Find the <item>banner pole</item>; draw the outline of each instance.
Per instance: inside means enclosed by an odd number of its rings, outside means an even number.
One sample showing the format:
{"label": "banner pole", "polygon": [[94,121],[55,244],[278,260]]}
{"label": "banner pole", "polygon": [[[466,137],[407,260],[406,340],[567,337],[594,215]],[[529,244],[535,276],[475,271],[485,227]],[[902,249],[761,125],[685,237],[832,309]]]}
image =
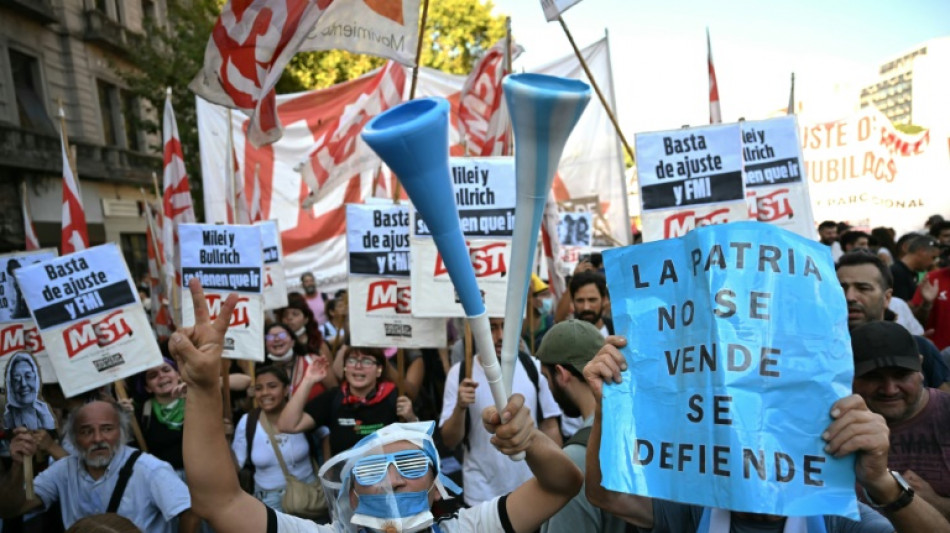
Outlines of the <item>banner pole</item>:
{"label": "banner pole", "polygon": [[[148,451],[144,436],[138,423],[136,417],[134,415],[130,417],[130,422],[134,437],[141,451],[147,453]],[[128,393],[123,380],[118,380],[114,382],[114,387],[116,395],[120,400],[125,400],[129,399]]]}
{"label": "banner pole", "polygon": [[559,15],[558,20],[570,43],[592,87],[597,95],[605,110],[628,155],[632,160],[634,157],[634,153],[623,134],[611,108],[603,95],[586,62],[575,42],[572,35],[562,17]]}
{"label": "banner pole", "polygon": [[464,336],[464,348],[465,370],[465,378],[470,379],[472,375],[473,353],[473,336],[471,327],[468,321],[465,321]]}

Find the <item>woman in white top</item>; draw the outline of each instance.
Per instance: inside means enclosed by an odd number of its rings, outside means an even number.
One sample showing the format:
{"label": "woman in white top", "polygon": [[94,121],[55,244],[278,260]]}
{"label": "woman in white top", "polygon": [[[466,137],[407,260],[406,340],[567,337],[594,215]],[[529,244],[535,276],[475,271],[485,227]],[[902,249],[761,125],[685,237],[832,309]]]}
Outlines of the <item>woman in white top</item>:
{"label": "woman in white top", "polygon": [[[267,432],[263,424],[269,422],[289,473],[305,483],[315,482],[316,476],[311,458],[309,444],[304,434],[286,434],[277,432],[277,421],[287,402],[290,381],[287,375],[281,368],[266,366],[258,369],[254,389],[255,395],[259,408],[243,416],[235,429],[232,450],[240,469],[250,460],[254,468],[254,496],[268,506],[278,511],[282,511],[281,503],[286,485],[286,481]],[[248,454],[247,426],[249,417],[257,419],[256,426],[252,431],[252,440]]]}

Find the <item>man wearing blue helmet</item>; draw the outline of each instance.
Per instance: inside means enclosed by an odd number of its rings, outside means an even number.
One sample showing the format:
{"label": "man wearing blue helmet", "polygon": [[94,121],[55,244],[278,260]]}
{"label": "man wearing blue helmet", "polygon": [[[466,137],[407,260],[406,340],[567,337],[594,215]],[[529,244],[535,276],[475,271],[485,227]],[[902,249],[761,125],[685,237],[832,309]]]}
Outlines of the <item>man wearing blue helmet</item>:
{"label": "man wearing blue helmet", "polygon": [[526,451],[526,460],[536,477],[508,494],[437,521],[431,514],[431,504],[457,487],[441,475],[438,456],[431,439],[432,423],[392,424],[365,438],[356,447],[329,460],[320,471],[320,478],[329,499],[334,522],[326,527],[277,513],[241,490],[228,449],[221,417],[222,401],[218,380],[224,336],[236,299],[233,294],[223,304],[217,319],[211,323],[200,284],[194,279],[190,286],[195,307],[195,327],[179,329],[170,340],[171,353],[178,359],[181,377],[188,385],[183,451],[193,510],[219,531],[231,533],[320,533],[377,531],[410,533],[427,529],[436,532],[509,532],[526,533],[537,529],[577,493],[583,480],[580,472],[555,443],[534,427],[533,417],[519,394],[512,397],[501,415],[492,407],[483,412],[482,422],[493,436],[492,442],[503,454],[512,455]]}

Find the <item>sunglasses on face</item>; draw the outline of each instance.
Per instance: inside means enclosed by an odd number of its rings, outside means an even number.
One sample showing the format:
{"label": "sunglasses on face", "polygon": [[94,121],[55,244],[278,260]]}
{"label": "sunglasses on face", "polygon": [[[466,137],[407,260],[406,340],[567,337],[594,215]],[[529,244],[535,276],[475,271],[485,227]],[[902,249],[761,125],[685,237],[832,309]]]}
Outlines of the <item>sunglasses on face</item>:
{"label": "sunglasses on face", "polygon": [[368,456],[358,460],[352,470],[356,482],[363,486],[370,486],[378,483],[385,477],[390,464],[394,465],[400,475],[407,479],[417,479],[422,477],[427,473],[432,462],[423,450],[407,450],[389,454],[381,454]]}
{"label": "sunglasses on face", "polygon": [[286,332],[280,332],[275,334],[267,334],[265,337],[266,341],[271,342],[278,340],[286,340],[290,338]]}
{"label": "sunglasses on face", "polygon": [[375,358],[368,357],[366,358],[359,358],[351,357],[345,359],[345,366],[361,366],[365,367],[372,366],[376,366],[377,362]]}

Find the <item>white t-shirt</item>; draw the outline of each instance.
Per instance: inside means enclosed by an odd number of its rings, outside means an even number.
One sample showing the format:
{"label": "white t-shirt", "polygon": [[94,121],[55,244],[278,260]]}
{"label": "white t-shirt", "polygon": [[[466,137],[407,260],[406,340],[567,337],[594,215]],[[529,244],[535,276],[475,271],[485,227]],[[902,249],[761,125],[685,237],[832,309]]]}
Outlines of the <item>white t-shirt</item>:
{"label": "white t-shirt", "polygon": [[923,336],[925,331],[914,315],[908,304],[900,298],[892,296],[888,306],[889,310],[895,313],[896,317],[895,322],[904,327],[913,335]]}
{"label": "white t-shirt", "polygon": [[[477,357],[473,359],[472,379],[477,382],[475,403],[469,407],[467,415],[470,419],[469,438],[470,448],[464,450],[463,473],[464,500],[470,507],[512,491],[534,476],[525,461],[515,461],[498,451],[490,442],[491,435],[485,430],[481,420],[481,414],[484,409],[494,404],[484,371]],[[538,404],[535,387],[520,361],[515,362],[512,392],[522,394],[525,399],[524,405],[530,408],[533,416]],[[454,411],[457,401],[460,364],[454,364],[449,371],[445,382],[443,406],[438,426],[442,427]],[[539,376],[540,406],[543,419],[561,416],[561,411],[552,395],[547,381],[540,369],[539,361],[533,360]]]}
{"label": "white t-shirt", "polygon": [[[503,519],[499,507],[505,504],[505,499],[496,498],[492,500],[468,509],[461,509],[452,517],[438,521],[433,527],[433,531],[437,530],[443,533],[509,533],[503,524],[508,523],[506,511]],[[271,526],[271,520],[276,520],[276,533],[338,533],[348,531],[343,527],[335,524],[327,525],[317,525],[312,522],[274,511],[274,515],[269,514],[273,512],[268,508],[268,531],[272,531]]]}
{"label": "white t-shirt", "polygon": [[[254,440],[251,459],[255,467],[254,481],[257,486],[264,490],[276,490],[286,487],[286,481],[267,434],[259,421],[254,434]],[[291,434],[277,433],[275,437],[290,474],[299,480],[306,480],[315,474],[309,457],[309,448],[306,438],[303,434]],[[247,415],[243,415],[235,429],[234,438],[231,446],[236,459],[242,468],[245,464],[247,453],[246,431]]]}

